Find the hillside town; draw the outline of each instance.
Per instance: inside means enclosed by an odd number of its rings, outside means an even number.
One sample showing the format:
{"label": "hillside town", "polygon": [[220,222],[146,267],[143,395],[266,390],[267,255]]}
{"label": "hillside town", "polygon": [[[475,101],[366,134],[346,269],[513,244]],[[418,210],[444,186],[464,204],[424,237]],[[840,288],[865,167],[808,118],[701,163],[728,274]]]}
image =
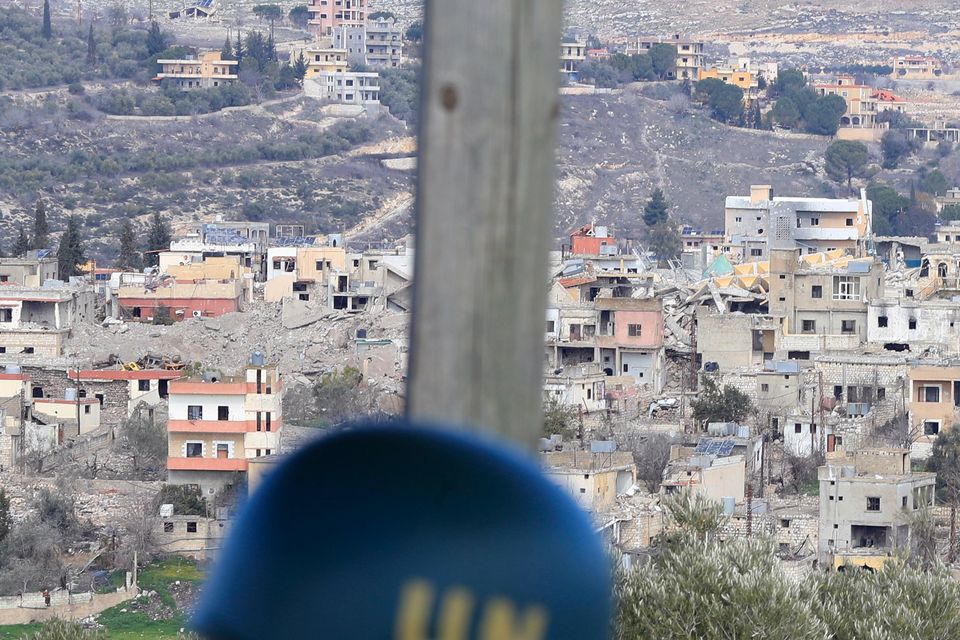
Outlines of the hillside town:
{"label": "hillside town", "polygon": [[[655,566],[691,530],[708,553],[756,543],[772,550],[770,566],[794,586],[835,574],[880,575],[917,566],[952,585],[960,574],[960,153],[960,49],[912,46],[900,40],[844,64],[725,41],[717,33],[642,33],[641,27],[599,30],[567,20],[556,62],[563,115],[542,339],[542,425],[537,427],[536,465],[579,506],[624,574]],[[170,207],[156,207],[132,192],[122,214],[70,194],[73,184],[21,194],[15,178],[0,190],[0,628],[36,632],[62,619],[109,633],[135,623],[166,638],[185,637],[205,572],[217,559],[246,502],[292,454],[350,424],[397,422],[406,411],[418,248],[414,183],[419,166],[417,82],[426,47],[422,18],[396,3],[312,0],[306,5],[257,4],[242,31],[217,0],[202,0],[133,15],[111,8],[114,41],[128,25],[144,42],[142,69],[60,82],[63,92],[0,78],[0,137],[13,141],[41,128],[6,111],[29,89],[68,100],[75,122],[133,128],[146,145],[168,124],[200,146],[218,118],[264,118],[267,132],[252,145],[258,155],[225,163],[253,167],[227,181],[203,164],[154,166],[156,193],[172,193]],[[92,68],[105,63],[104,40],[76,9],[44,0],[42,12],[9,8],[48,42],[56,30],[74,29]],[[717,144],[718,136],[737,150],[694,172],[683,169],[684,148]],[[234,185],[243,195],[193,209],[176,201],[192,186],[224,192]],[[314,163],[276,188],[265,165],[288,161]],[[133,161],[109,170],[134,191],[146,175]],[[40,170],[26,162],[10,170],[32,181]],[[612,131],[636,166],[617,160]],[[86,194],[103,178],[79,174]],[[76,147],[68,162],[81,165],[89,152]],[[640,623],[617,638],[645,637]],[[93,214],[116,221],[94,228]],[[592,122],[609,132],[583,135]]]}

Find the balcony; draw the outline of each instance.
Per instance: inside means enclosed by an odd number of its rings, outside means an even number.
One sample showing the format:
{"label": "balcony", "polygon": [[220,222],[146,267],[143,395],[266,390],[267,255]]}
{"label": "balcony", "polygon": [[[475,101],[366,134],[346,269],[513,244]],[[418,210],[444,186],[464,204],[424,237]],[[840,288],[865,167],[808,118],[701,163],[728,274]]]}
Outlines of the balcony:
{"label": "balcony", "polygon": [[187,458],[183,457],[168,457],[167,462],[167,466],[168,470],[202,471],[246,471],[248,468],[248,461],[243,458],[218,458],[196,457]]}
{"label": "balcony", "polygon": [[170,432],[193,433],[244,433],[248,430],[247,423],[250,421],[188,420],[169,420],[167,424],[167,430]]}

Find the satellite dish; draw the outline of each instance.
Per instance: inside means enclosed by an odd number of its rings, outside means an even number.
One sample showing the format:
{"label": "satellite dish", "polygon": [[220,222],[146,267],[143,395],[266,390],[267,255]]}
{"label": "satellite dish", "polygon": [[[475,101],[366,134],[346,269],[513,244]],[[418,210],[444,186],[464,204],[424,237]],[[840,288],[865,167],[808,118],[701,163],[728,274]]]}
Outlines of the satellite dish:
{"label": "satellite dish", "polygon": [[557,486],[548,481],[530,458],[486,440],[449,431],[396,424],[344,430],[307,446],[278,467],[250,499],[230,533],[196,613],[195,628],[205,637],[233,639],[386,638],[481,638],[478,629],[500,629],[497,638],[523,637],[559,640],[602,639],[608,637],[610,609],[610,562],[586,514]]}

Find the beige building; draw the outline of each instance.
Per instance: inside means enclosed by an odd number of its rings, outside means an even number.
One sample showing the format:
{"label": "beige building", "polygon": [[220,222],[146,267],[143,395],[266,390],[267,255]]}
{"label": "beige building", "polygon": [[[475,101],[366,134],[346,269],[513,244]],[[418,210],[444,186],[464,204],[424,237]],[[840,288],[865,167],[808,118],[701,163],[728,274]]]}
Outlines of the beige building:
{"label": "beige building", "polygon": [[928,80],[940,78],[943,74],[943,67],[939,60],[933,57],[927,56],[907,55],[909,56],[900,56],[892,58],[891,63],[893,70],[891,74],[891,78],[905,80]]}
{"label": "beige building", "polygon": [[821,264],[811,264],[811,260],[819,256],[800,256],[799,249],[776,249],[771,252],[770,269],[769,314],[781,320],[777,358],[808,360],[812,353],[855,350],[867,341],[868,303],[884,296],[884,276],[882,263],[872,258],[858,259],[841,259]]}
{"label": "beige building", "polygon": [[725,237],[731,248],[730,258],[746,261],[762,260],[768,257],[770,248],[800,248],[805,255],[844,249],[858,256],[865,254],[866,241],[872,232],[872,204],[862,190],[859,199],[839,199],[774,196],[771,185],[752,185],[750,196],[727,196],[725,203]]}
{"label": "beige building", "polygon": [[741,503],[745,500],[746,472],[746,461],[743,455],[672,457],[681,449],[675,446],[671,452],[671,460],[664,474],[664,480],[661,486],[661,492],[668,495],[681,491],[690,491],[721,504],[725,498],[732,498],[735,503]]}
{"label": "beige building", "polygon": [[580,451],[562,451],[542,454],[542,461],[547,477],[567,491],[580,507],[587,511],[596,512],[610,510],[615,504],[617,496],[624,494],[632,488],[636,482],[636,470],[631,453],[614,451],[604,453]]}
{"label": "beige building", "polygon": [[38,288],[47,280],[56,280],[58,276],[58,268],[56,256],[44,251],[39,252],[35,250],[28,252],[25,258],[10,257],[6,258],[0,258],[0,285],[15,285],[23,287]]}
{"label": "beige building", "polygon": [[35,288],[10,286],[0,287],[0,359],[5,354],[12,356],[60,356],[63,342],[72,327],[80,323],[93,322],[97,311],[96,294],[92,288],[62,285],[53,287]]}
{"label": "beige building", "polygon": [[953,361],[945,363],[926,363],[917,360],[909,371],[909,422],[914,443],[914,454],[918,457],[926,457],[933,442],[941,431],[953,428],[960,420],[960,362]]}
{"label": "beige building", "polygon": [[874,95],[874,89],[870,86],[857,84],[853,76],[839,76],[835,82],[813,85],[813,89],[819,96],[836,95],[842,97],[846,104],[846,111],[841,117],[840,123],[841,127],[873,128],[877,125],[878,102]]}
{"label": "beige building", "polygon": [[820,524],[818,558],[822,566],[841,569],[846,566],[860,566],[878,569],[900,550],[908,548],[914,515],[921,507],[933,505],[936,479],[935,473],[912,473],[910,451],[905,449],[862,449],[855,452],[828,456],[827,464],[819,468],[820,500]]}
{"label": "beige building", "polygon": [[677,51],[675,66],[668,74],[668,79],[693,80],[698,79],[700,69],[705,66],[705,42],[681,37],[678,33],[670,37],[646,37],[638,38],[635,52],[642,52],[650,50],[656,44],[668,44],[676,47]]}
{"label": "beige building", "polygon": [[312,78],[321,73],[342,73],[348,71],[349,67],[347,49],[334,48],[328,40],[306,48],[296,49],[291,52],[291,64],[295,63],[300,53],[303,53],[307,66],[304,78]]}
{"label": "beige building", "polygon": [[238,62],[234,60],[221,60],[221,51],[207,51],[196,56],[180,59],[158,59],[157,63],[161,66],[161,71],[153,80],[159,82],[172,82],[182,89],[197,89],[218,87],[235,82],[238,78]]}
{"label": "beige building", "polygon": [[33,398],[33,411],[36,416],[60,422],[76,424],[77,431],[73,435],[80,435],[94,431],[101,427],[101,406],[99,400],[95,398]]}
{"label": "beige building", "polygon": [[564,77],[570,80],[575,80],[577,72],[580,66],[586,59],[586,42],[573,41],[561,43],[560,61],[560,70]]}

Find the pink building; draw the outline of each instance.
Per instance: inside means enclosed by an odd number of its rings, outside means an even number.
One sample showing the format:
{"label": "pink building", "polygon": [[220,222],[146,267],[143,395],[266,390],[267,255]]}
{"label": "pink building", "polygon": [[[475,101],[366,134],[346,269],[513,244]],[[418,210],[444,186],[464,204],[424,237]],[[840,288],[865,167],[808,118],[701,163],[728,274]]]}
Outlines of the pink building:
{"label": "pink building", "polygon": [[362,27],[366,24],[367,6],[367,0],[310,0],[308,7],[309,17],[309,27],[311,32],[317,35],[331,35],[334,29],[342,26],[355,27]]}
{"label": "pink building", "polygon": [[606,297],[600,297],[594,301],[599,315],[598,336],[597,340],[601,367],[607,375],[631,377],[638,384],[647,384],[658,390],[662,388],[664,367],[663,358],[663,348],[664,326],[662,304],[659,299],[646,299]]}

